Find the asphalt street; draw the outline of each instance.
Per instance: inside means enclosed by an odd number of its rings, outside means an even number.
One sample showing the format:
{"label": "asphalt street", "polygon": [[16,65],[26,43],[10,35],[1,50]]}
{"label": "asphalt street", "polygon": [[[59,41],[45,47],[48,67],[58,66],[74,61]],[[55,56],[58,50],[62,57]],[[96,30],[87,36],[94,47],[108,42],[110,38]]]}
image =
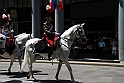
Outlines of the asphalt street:
{"label": "asphalt street", "polygon": [[[8,70],[9,62],[0,62],[0,83],[57,83],[56,78],[55,80],[55,75],[57,67],[57,65],[55,62],[53,65],[50,63],[34,63],[33,66],[33,71],[34,75],[37,80],[37,81],[34,82],[33,79],[27,79],[27,75],[28,67],[26,66],[25,70],[24,68],[24,73],[22,74],[19,73],[19,66],[18,62],[14,62],[13,66],[12,67],[12,73],[8,73],[7,68]],[[91,65],[71,64],[72,70],[73,68],[73,72],[76,82],[77,83],[124,83],[124,67],[107,66]],[[60,72],[59,79],[60,79],[59,83],[72,83],[74,82],[70,81],[70,76],[68,71],[65,65],[63,64],[62,68]]]}

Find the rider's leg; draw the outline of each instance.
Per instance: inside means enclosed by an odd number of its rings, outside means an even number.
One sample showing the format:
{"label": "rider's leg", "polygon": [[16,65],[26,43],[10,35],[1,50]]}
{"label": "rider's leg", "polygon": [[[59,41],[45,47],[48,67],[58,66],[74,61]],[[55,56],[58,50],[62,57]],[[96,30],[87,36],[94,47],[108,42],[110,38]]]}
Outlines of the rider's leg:
{"label": "rider's leg", "polygon": [[51,55],[53,55],[53,48],[51,47],[49,48],[48,59],[51,60]]}

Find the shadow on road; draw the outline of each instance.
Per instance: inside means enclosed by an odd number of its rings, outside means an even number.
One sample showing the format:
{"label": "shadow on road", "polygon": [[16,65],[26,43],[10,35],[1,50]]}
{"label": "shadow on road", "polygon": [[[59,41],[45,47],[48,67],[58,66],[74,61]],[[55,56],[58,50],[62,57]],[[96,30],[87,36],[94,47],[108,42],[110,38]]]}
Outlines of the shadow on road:
{"label": "shadow on road", "polygon": [[[24,83],[29,83],[29,82],[32,83],[33,81],[33,83],[37,82],[35,83],[84,83],[82,82],[76,82],[78,81],[74,82],[69,80],[62,80],[58,81],[54,80],[38,80],[34,82],[34,81],[30,80],[27,80],[27,82],[25,81]],[[5,83],[23,83],[22,81],[18,80],[12,80],[4,82]],[[31,82],[31,81],[32,81],[32,82]]]}
{"label": "shadow on road", "polygon": [[18,80],[9,80],[11,81],[3,82],[4,83],[24,83],[22,81]]}
{"label": "shadow on road", "polygon": [[[10,77],[8,78],[20,78],[27,77],[28,73],[29,72],[22,72],[24,73],[16,72],[9,72],[6,70],[1,70],[0,75],[6,75]],[[41,73],[42,71],[37,70],[33,70],[34,75],[49,75],[46,73]],[[2,73],[2,71],[3,71],[3,72]]]}
{"label": "shadow on road", "polygon": [[[30,83],[28,82],[33,83],[84,83],[82,82],[77,82],[79,81],[74,82],[69,80],[62,80],[58,81],[54,80],[34,80],[36,81],[32,80],[25,80],[25,82],[24,82],[20,80],[9,80],[11,81],[2,82],[3,83]],[[1,71],[0,74],[1,75],[6,75],[10,77],[8,78],[20,78],[27,77],[28,72],[23,72],[22,74],[19,72],[12,72],[10,74],[7,70],[0,70]],[[42,71],[37,70],[33,70],[34,75],[48,75],[48,73],[41,73]],[[0,83],[1,83],[1,82],[0,82]]]}
{"label": "shadow on road", "polygon": [[62,80],[58,81],[54,80],[38,80],[34,81],[32,80],[28,80],[26,81],[31,81],[41,83],[84,83],[82,82],[75,81],[75,82],[68,80]]}

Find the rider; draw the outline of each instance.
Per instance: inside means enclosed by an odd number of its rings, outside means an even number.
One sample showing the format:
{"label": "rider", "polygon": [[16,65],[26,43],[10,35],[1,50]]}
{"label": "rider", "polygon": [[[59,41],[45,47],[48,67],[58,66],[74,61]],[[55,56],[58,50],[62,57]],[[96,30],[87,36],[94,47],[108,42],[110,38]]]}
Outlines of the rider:
{"label": "rider", "polygon": [[52,18],[50,14],[46,14],[45,18],[46,22],[44,23],[43,24],[44,35],[45,39],[49,44],[50,49],[48,55],[48,56],[49,61],[52,54],[54,45],[54,43],[55,31],[51,22],[51,20]]}
{"label": "rider", "polygon": [[11,28],[11,21],[10,14],[8,14],[8,13],[4,8],[5,13],[3,15],[2,13],[2,18],[3,22],[2,31],[4,32],[5,29],[8,29],[10,32]]}
{"label": "rider", "polygon": [[2,28],[2,34],[6,36],[6,49],[7,53],[9,49],[8,50],[10,43],[10,41],[13,40],[13,36],[10,30],[11,30],[10,26],[11,28],[11,21],[10,14],[8,14],[8,13],[4,8],[5,13],[3,14],[2,15],[2,25],[3,23]]}

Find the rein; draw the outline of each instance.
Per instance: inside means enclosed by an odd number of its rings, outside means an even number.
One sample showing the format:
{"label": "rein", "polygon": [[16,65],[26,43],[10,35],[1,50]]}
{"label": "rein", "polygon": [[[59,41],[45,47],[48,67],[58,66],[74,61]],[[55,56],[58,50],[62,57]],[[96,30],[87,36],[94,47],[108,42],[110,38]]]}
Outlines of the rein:
{"label": "rein", "polygon": [[[74,40],[73,39],[69,39],[65,37],[61,37],[63,38],[59,37],[64,40],[65,39],[70,40],[68,41],[73,41],[74,43]],[[69,49],[70,51],[71,49],[71,48],[60,42],[61,44],[62,45],[63,45]],[[78,38],[82,38],[87,35],[83,35],[79,34],[81,36]]]}
{"label": "rein", "polygon": [[[64,39],[66,39],[70,41],[75,41],[73,39],[69,39],[65,37],[64,37],[60,39],[66,40]],[[60,42],[61,44],[62,45],[63,45],[69,49],[70,51],[71,49],[71,48]]]}
{"label": "rein", "polygon": [[[60,42],[61,44],[62,45],[63,45],[69,49],[70,51],[71,49],[71,48]],[[66,38],[62,37],[64,38],[60,38],[62,39],[65,40],[63,39],[68,39],[68,40],[70,39]],[[73,40],[69,40],[71,41],[73,41]]]}
{"label": "rein", "polygon": [[[68,39],[70,41],[75,41],[73,39],[69,39],[65,37],[60,38],[63,39]],[[84,36],[80,36],[81,39],[83,37],[87,35],[82,35]]]}

